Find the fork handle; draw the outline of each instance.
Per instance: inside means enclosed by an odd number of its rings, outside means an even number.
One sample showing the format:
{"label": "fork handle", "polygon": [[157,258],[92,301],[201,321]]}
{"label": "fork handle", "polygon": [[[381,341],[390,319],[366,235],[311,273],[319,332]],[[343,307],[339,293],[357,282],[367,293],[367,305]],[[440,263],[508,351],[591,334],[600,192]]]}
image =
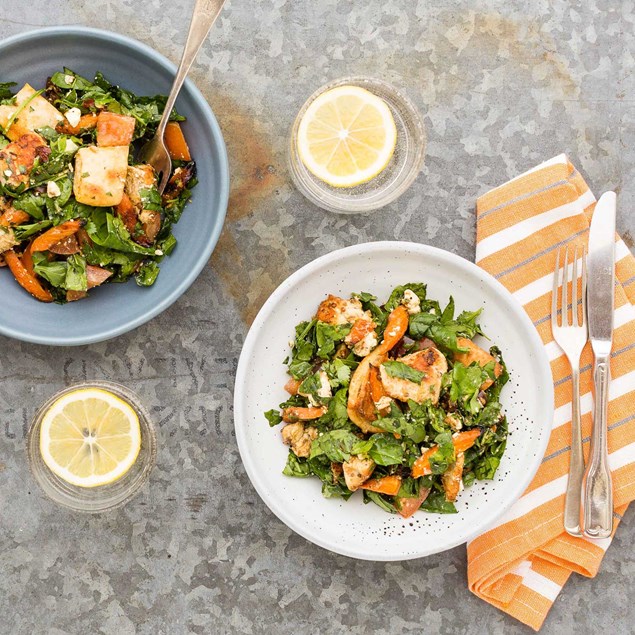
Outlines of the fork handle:
{"label": "fork handle", "polygon": [[591,441],[590,458],[585,477],[584,500],[585,515],[584,522],[584,534],[591,538],[605,538],[611,535],[613,528],[613,503],[612,480],[608,460],[607,436],[608,392],[610,377],[609,356],[595,358],[594,371],[594,384],[595,390],[593,415],[593,431]]}
{"label": "fork handle", "polygon": [[188,33],[181,60],[158,127],[156,135],[162,138],[177,97],[194,60],[224,4],[226,0],[196,0]]}
{"label": "fork handle", "polygon": [[572,382],[573,386],[572,405],[572,421],[571,428],[572,436],[569,473],[565,501],[564,525],[566,532],[573,536],[582,536],[581,525],[582,486],[585,469],[584,456],[583,457],[580,412],[580,396],[579,381],[580,375],[579,364],[572,363]]}

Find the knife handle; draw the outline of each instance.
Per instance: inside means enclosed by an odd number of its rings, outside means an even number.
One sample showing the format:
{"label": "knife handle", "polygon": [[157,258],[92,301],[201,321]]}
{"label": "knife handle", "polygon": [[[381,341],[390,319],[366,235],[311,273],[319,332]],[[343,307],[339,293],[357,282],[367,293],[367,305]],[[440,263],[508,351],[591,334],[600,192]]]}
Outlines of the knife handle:
{"label": "knife handle", "polygon": [[594,538],[607,538],[612,534],[613,526],[613,501],[612,480],[608,460],[607,438],[608,392],[610,377],[609,358],[607,357],[596,358],[594,368],[594,384],[595,390],[593,415],[593,429],[591,441],[590,456],[585,477],[584,502],[584,532],[587,537]]}

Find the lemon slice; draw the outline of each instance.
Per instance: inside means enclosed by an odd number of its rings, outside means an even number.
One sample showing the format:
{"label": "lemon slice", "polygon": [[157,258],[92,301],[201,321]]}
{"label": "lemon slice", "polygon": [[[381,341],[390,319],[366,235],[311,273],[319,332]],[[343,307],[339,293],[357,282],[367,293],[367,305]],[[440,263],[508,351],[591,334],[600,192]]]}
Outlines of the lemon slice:
{"label": "lemon slice", "polygon": [[40,432],[40,450],[44,462],[53,473],[70,484],[82,487],[94,487],[110,483],[122,477],[134,464],[139,453],[141,444],[141,434],[138,416],[131,406],[112,393],[98,388],[87,388],[69,392],[58,399],[43,416]]}
{"label": "lemon slice", "polygon": [[298,128],[297,145],[300,158],[309,171],[323,181],[335,187],[352,187],[369,181],[380,173],[388,164],[394,153],[397,136],[396,127],[390,109],[382,99],[370,92],[357,86],[340,86],[327,91],[318,96],[310,105],[302,118]]}

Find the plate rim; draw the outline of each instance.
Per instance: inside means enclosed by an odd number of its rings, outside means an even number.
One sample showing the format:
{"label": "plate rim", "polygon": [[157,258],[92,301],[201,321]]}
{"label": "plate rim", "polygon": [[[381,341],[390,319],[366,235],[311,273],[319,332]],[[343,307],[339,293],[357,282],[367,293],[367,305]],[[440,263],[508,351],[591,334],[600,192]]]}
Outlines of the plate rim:
{"label": "plate rim", "polygon": [[[57,346],[78,346],[106,341],[131,331],[148,322],[170,307],[194,282],[208,262],[217,244],[225,222],[228,207],[230,178],[228,157],[225,140],[217,120],[207,100],[191,79],[187,77],[183,85],[204,113],[206,122],[218,144],[220,183],[218,220],[196,265],[190,269],[175,288],[158,302],[152,309],[137,317],[107,331],[89,336],[77,336],[37,335],[5,326],[0,321],[0,334],[18,340],[35,344]],[[0,57],[8,47],[16,44],[49,37],[83,36],[93,39],[117,43],[133,50],[135,54],[152,60],[175,76],[177,68],[168,58],[152,47],[129,36],[103,29],[78,25],[65,25],[26,30],[0,40]]]}
{"label": "plate rim", "polygon": [[504,286],[490,274],[471,261],[451,252],[429,245],[405,241],[370,241],[338,249],[323,255],[302,266],[283,281],[274,291],[262,306],[248,331],[240,355],[234,383],[234,428],[241,460],[253,487],[272,513],[288,527],[307,540],[331,552],[356,559],[374,561],[402,561],[425,557],[448,550],[467,543],[493,526],[520,498],[533,479],[540,465],[548,444],[554,411],[554,391],[553,382],[547,380],[548,392],[544,399],[547,408],[542,439],[532,466],[518,482],[508,502],[498,507],[485,522],[462,538],[451,541],[441,549],[423,549],[413,553],[392,555],[388,554],[369,555],[351,548],[339,548],[322,539],[319,534],[311,534],[289,513],[281,506],[275,504],[275,496],[270,501],[257,478],[257,473],[252,463],[246,438],[245,413],[240,389],[246,382],[248,366],[260,330],[281,297],[297,283],[330,262],[352,255],[367,256],[371,253],[388,249],[416,251],[421,255],[433,255],[479,274],[489,284],[508,299],[517,316],[526,326],[532,340],[532,350],[537,351],[537,363],[546,377],[551,378],[551,367],[541,338],[523,307]]}

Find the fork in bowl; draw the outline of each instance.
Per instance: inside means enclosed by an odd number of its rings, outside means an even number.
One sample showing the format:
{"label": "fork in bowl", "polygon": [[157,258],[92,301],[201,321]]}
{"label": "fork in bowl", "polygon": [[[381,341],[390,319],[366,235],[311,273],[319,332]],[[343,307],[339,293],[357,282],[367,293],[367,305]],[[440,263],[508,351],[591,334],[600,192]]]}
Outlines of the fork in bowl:
{"label": "fork in bowl", "polygon": [[[581,490],[585,467],[582,446],[580,411],[580,391],[579,386],[581,353],[588,340],[588,333],[586,309],[586,251],[583,245],[580,251],[581,271],[581,312],[578,308],[578,262],[579,254],[577,244],[573,253],[572,274],[569,278],[569,246],[565,250],[561,277],[560,272],[561,249],[557,252],[552,297],[551,325],[554,338],[567,357],[572,371],[572,430],[571,455],[568,482],[566,491],[564,523],[565,529],[571,536],[582,536],[581,525]],[[571,283],[571,312],[569,312],[569,298],[568,289]],[[561,313],[561,323],[558,325],[558,313]]]}

